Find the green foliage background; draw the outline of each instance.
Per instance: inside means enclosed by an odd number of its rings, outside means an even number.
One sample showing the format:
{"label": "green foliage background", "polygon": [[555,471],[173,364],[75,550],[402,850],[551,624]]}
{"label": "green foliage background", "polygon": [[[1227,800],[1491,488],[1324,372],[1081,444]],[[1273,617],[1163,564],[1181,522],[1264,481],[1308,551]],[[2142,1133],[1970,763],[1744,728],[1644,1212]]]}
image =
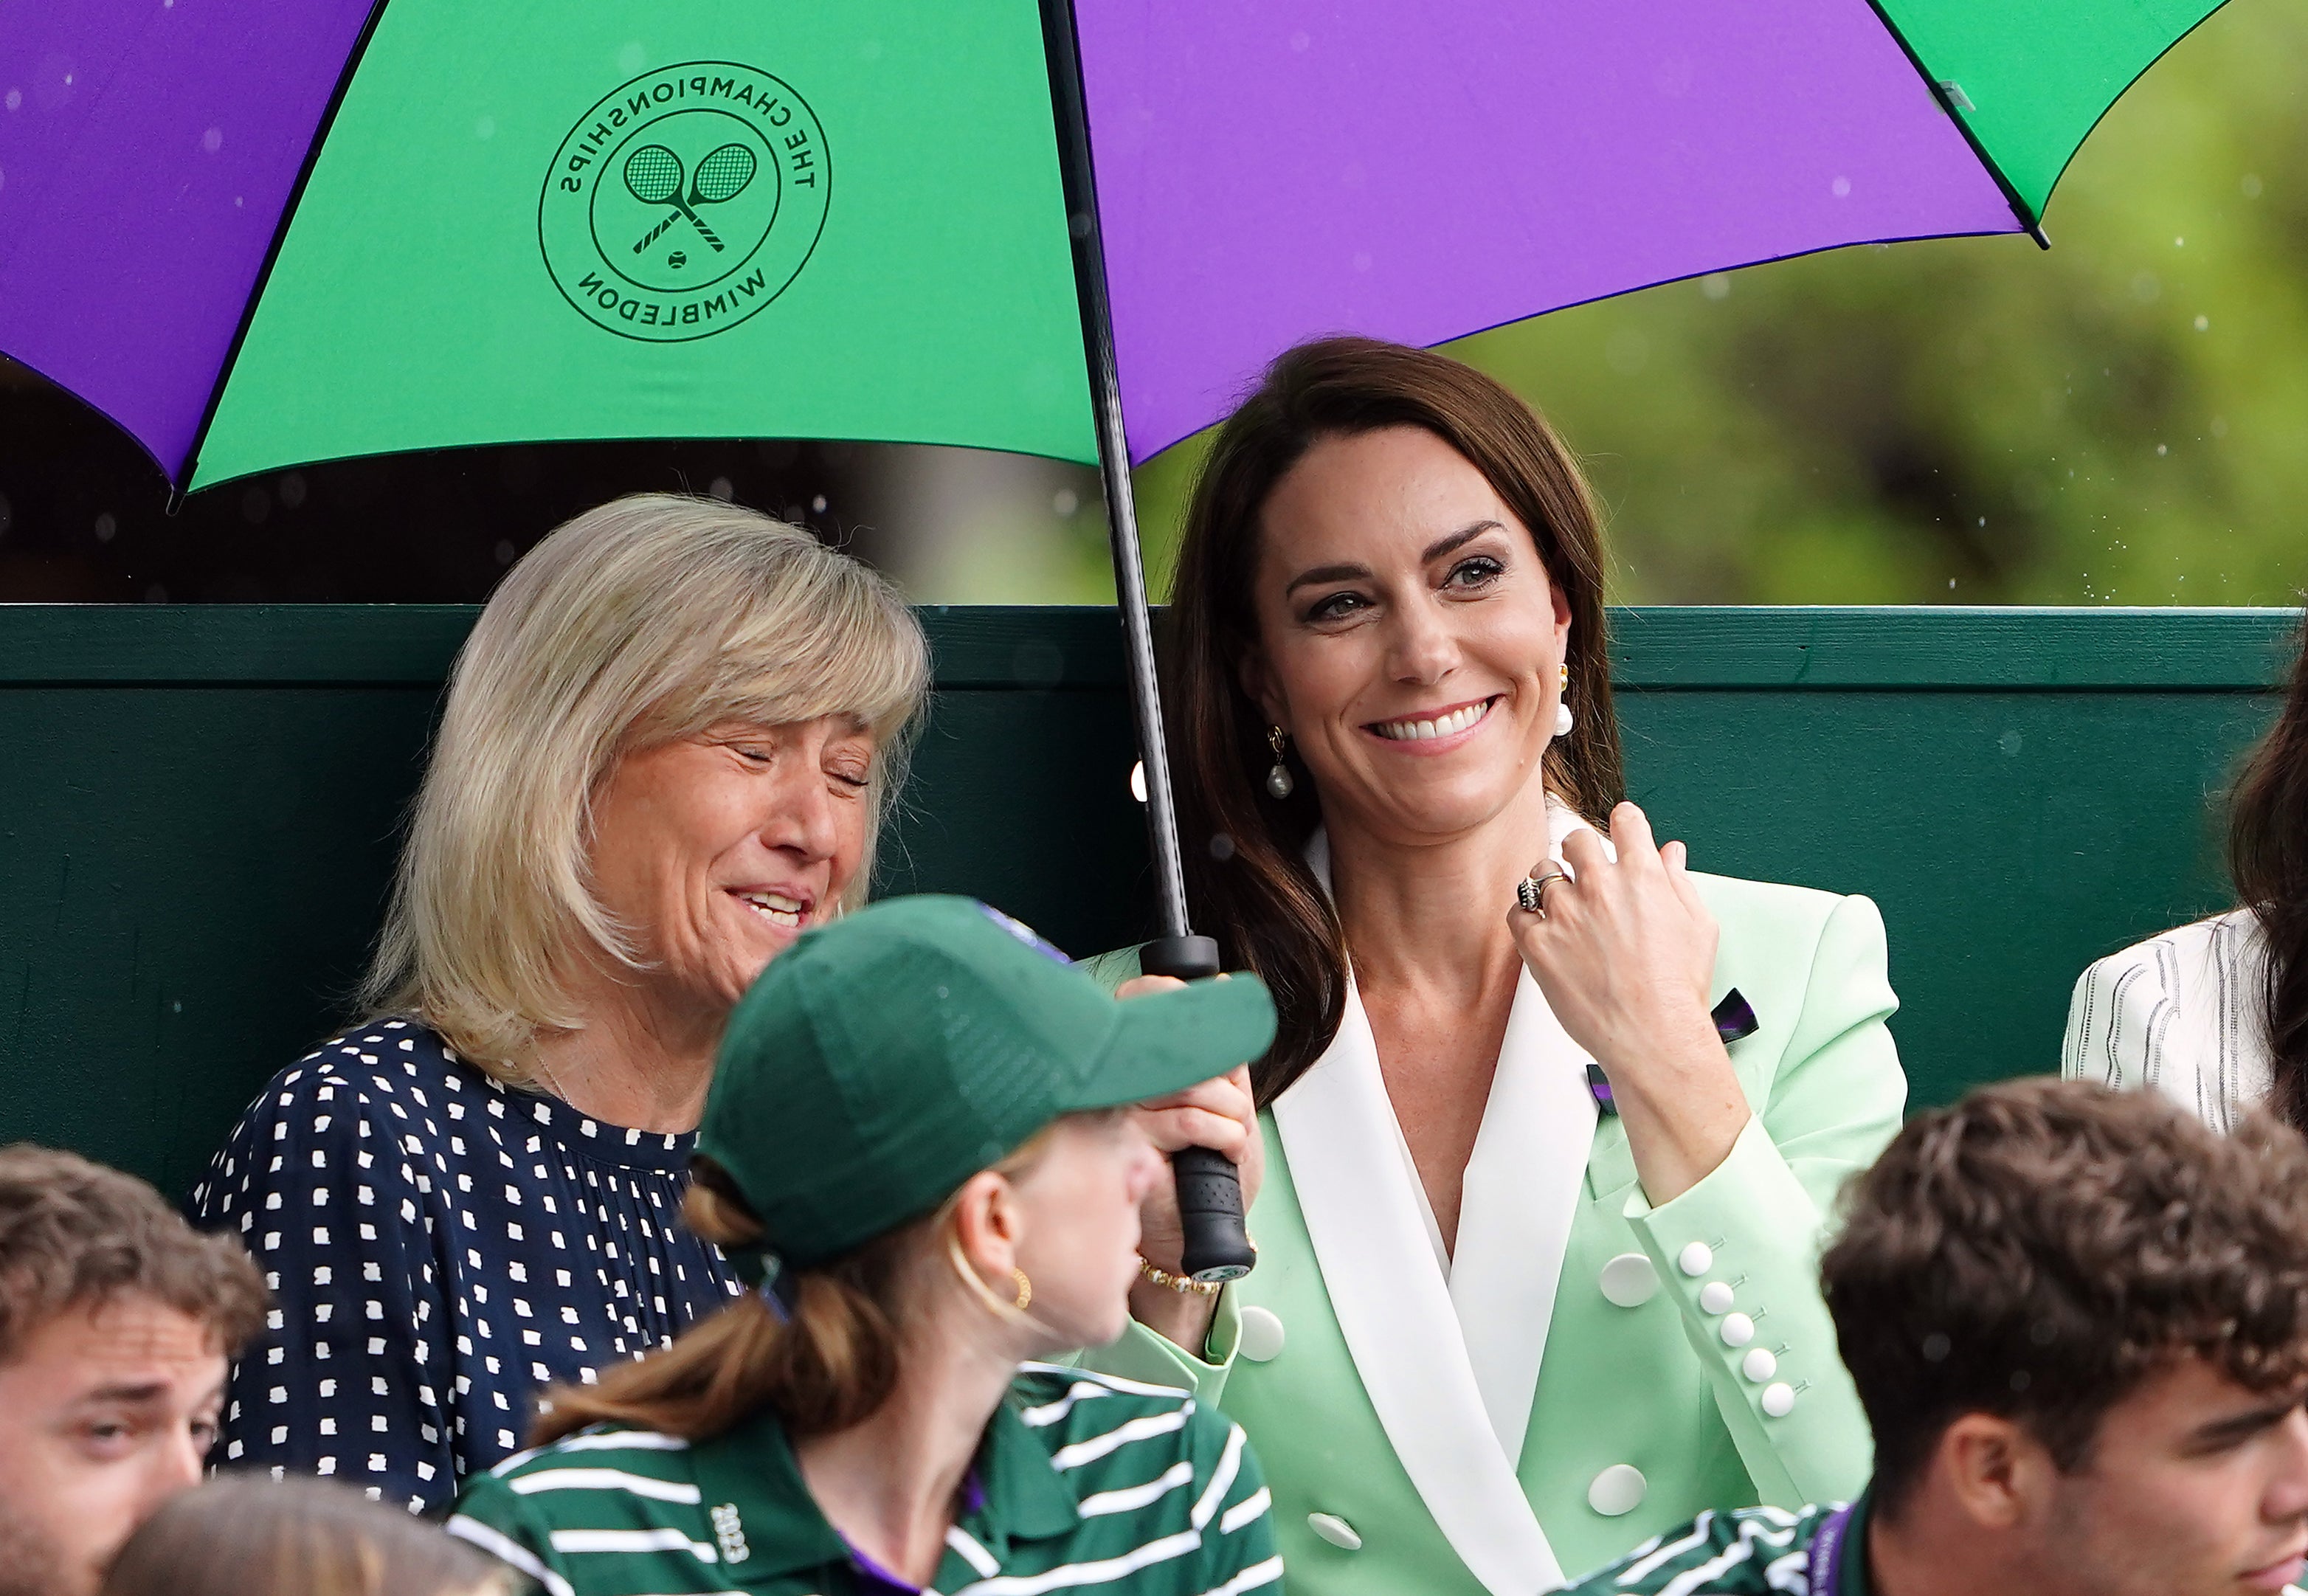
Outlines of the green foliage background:
{"label": "green foliage background", "polygon": [[[2230,0],[2123,98],[2080,151],[2046,211],[2049,253],[2018,236],[1854,248],[1645,290],[1486,332],[1451,347],[1539,406],[1582,455],[1609,512],[1615,600],[1625,602],[2291,604],[2308,580],[2308,9],[2298,0]],[[1192,439],[1139,472],[1140,507],[1155,591],[1161,592],[1201,443]],[[1096,561],[1097,528],[1079,524],[1056,564],[1076,574],[1085,600],[1111,596]]]}

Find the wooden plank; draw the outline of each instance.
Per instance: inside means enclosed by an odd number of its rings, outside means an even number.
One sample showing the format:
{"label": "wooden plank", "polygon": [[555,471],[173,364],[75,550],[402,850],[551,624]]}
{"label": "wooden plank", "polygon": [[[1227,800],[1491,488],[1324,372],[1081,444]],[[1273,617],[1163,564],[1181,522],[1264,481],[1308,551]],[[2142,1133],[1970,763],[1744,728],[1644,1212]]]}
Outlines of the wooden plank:
{"label": "wooden plank", "polygon": [[[1801,607],[1641,607],[1613,611],[1615,684],[1623,690],[1815,689],[2260,691],[2278,680],[2301,618],[2298,610]],[[0,606],[0,685],[427,685],[442,681],[478,610],[467,606]],[[1102,607],[936,607],[923,609],[941,688],[1107,689],[1121,685],[1120,636],[1111,609]]]}

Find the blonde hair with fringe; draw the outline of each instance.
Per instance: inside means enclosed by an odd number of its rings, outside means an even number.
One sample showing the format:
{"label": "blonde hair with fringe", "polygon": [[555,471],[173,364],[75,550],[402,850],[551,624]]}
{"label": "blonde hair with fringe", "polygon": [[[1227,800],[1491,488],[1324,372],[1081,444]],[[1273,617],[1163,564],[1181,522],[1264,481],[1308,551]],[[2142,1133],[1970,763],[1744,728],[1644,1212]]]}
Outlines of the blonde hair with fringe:
{"label": "blonde hair with fringe", "polygon": [[501,583],[459,654],[375,959],[358,996],[370,1013],[412,1013],[437,1030],[460,1055],[507,1083],[526,1083],[538,1033],[581,1025],[567,988],[573,958],[591,948],[633,970],[642,959],[590,887],[592,798],[624,754],[691,736],[725,720],[793,725],[831,715],[853,716],[874,738],[866,852],[840,905],[857,908],[868,890],[874,833],[902,776],[909,737],[929,685],[928,648],[917,621],[887,579],[799,529],[740,507],[673,495],[624,496],[573,518],[531,548]]}

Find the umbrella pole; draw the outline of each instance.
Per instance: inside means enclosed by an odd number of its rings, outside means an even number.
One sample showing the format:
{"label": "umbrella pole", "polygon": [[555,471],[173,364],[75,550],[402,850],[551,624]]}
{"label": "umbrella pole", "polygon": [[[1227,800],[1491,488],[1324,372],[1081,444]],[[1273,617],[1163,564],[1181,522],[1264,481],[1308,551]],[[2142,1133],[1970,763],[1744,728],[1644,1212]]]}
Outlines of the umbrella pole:
{"label": "umbrella pole", "polygon": [[[1141,971],[1191,979],[1215,976],[1220,968],[1216,943],[1191,932],[1120,395],[1078,39],[1072,0],[1040,0],[1058,147],[1110,534],[1110,549],[1145,785],[1145,806],[1163,934],[1140,949]],[[1187,1148],[1172,1156],[1184,1240],[1183,1272],[1200,1281],[1225,1281],[1247,1273],[1256,1259],[1245,1232],[1240,1186],[1232,1161],[1209,1148]]]}

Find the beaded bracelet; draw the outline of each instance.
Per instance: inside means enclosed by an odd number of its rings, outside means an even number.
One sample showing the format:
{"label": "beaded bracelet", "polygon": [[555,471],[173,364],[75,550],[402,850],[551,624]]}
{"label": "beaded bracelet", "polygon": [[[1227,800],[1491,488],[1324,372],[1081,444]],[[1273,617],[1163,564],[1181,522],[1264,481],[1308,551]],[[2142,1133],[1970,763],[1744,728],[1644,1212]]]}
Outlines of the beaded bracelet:
{"label": "beaded bracelet", "polygon": [[1200,1281],[1163,1269],[1146,1259],[1141,1255],[1139,1259],[1139,1271],[1143,1278],[1156,1286],[1181,1294],[1211,1297],[1220,1292],[1223,1282]]}

